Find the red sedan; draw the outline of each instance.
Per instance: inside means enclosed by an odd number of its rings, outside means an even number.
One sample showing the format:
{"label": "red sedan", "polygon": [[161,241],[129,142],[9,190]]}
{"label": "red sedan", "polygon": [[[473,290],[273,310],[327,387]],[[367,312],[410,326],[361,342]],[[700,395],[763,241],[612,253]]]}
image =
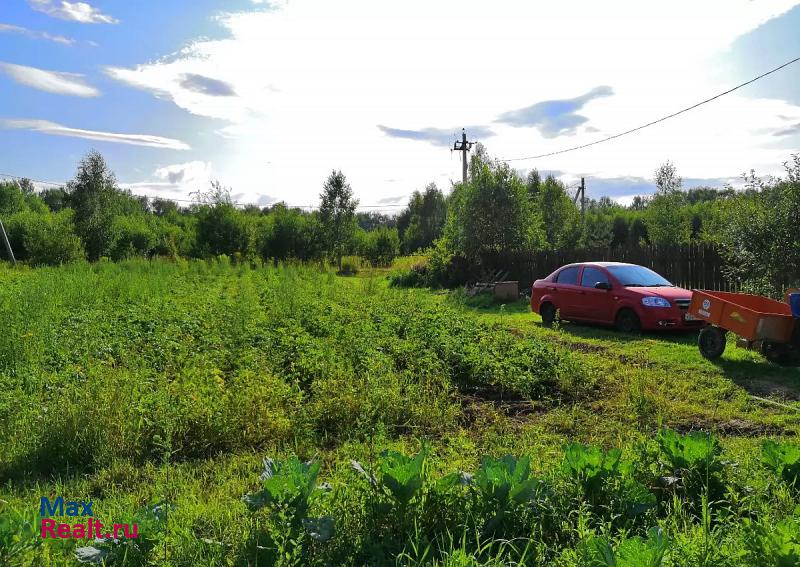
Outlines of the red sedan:
{"label": "red sedan", "polygon": [[686,313],[693,292],[675,286],[657,273],[645,267],[633,264],[609,262],[588,262],[564,266],[545,278],[534,282],[531,295],[531,310],[540,314],[545,325],[551,325],[556,319],[611,324],[621,331],[634,332],[644,329],[697,329],[705,324]]}

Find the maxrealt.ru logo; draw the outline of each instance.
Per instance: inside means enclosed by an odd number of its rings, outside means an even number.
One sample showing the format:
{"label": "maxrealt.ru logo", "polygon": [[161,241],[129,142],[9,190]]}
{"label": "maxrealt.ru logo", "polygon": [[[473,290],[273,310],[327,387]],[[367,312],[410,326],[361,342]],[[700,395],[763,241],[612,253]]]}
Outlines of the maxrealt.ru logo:
{"label": "maxrealt.ru logo", "polygon": [[[93,503],[84,501],[66,501],[60,496],[51,501],[48,497],[41,497],[39,513],[42,518],[41,533],[41,538],[66,539],[82,539],[86,538],[117,539],[123,537],[127,539],[134,539],[138,537],[138,524],[113,524],[108,532],[104,524],[94,519],[93,514]],[[86,519],[83,523],[62,523],[55,520],[50,517],[77,518]]]}

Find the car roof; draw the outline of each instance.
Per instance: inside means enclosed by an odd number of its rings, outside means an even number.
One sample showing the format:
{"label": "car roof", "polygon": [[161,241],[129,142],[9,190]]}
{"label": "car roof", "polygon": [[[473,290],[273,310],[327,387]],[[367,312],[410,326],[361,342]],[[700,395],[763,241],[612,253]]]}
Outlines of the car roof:
{"label": "car roof", "polygon": [[605,267],[622,266],[638,266],[635,264],[620,262],[593,261],[592,261],[587,262],[581,262],[577,263],[569,264],[563,267],[593,266]]}

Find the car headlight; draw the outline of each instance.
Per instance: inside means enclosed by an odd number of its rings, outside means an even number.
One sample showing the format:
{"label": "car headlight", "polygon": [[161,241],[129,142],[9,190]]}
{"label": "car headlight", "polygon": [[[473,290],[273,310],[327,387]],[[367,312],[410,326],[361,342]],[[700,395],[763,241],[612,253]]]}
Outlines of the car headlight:
{"label": "car headlight", "polygon": [[643,305],[649,307],[672,307],[668,300],[660,297],[645,297],[641,299]]}

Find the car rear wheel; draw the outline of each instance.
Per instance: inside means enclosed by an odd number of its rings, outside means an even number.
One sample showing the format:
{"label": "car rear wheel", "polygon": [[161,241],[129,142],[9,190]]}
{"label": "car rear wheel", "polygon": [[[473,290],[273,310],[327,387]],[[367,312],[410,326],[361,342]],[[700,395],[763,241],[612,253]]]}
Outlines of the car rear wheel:
{"label": "car rear wheel", "polygon": [[545,327],[551,327],[557,319],[557,311],[555,307],[552,303],[543,303],[540,308],[540,315],[542,319],[542,322]]}
{"label": "car rear wheel", "polygon": [[626,333],[639,333],[641,330],[641,323],[637,314],[629,308],[620,310],[615,319],[615,326],[617,330]]}
{"label": "car rear wheel", "polygon": [[709,326],[701,330],[698,337],[698,347],[702,356],[710,360],[714,360],[720,357],[724,352],[726,345],[726,335],[725,331],[718,327],[714,326]]}

